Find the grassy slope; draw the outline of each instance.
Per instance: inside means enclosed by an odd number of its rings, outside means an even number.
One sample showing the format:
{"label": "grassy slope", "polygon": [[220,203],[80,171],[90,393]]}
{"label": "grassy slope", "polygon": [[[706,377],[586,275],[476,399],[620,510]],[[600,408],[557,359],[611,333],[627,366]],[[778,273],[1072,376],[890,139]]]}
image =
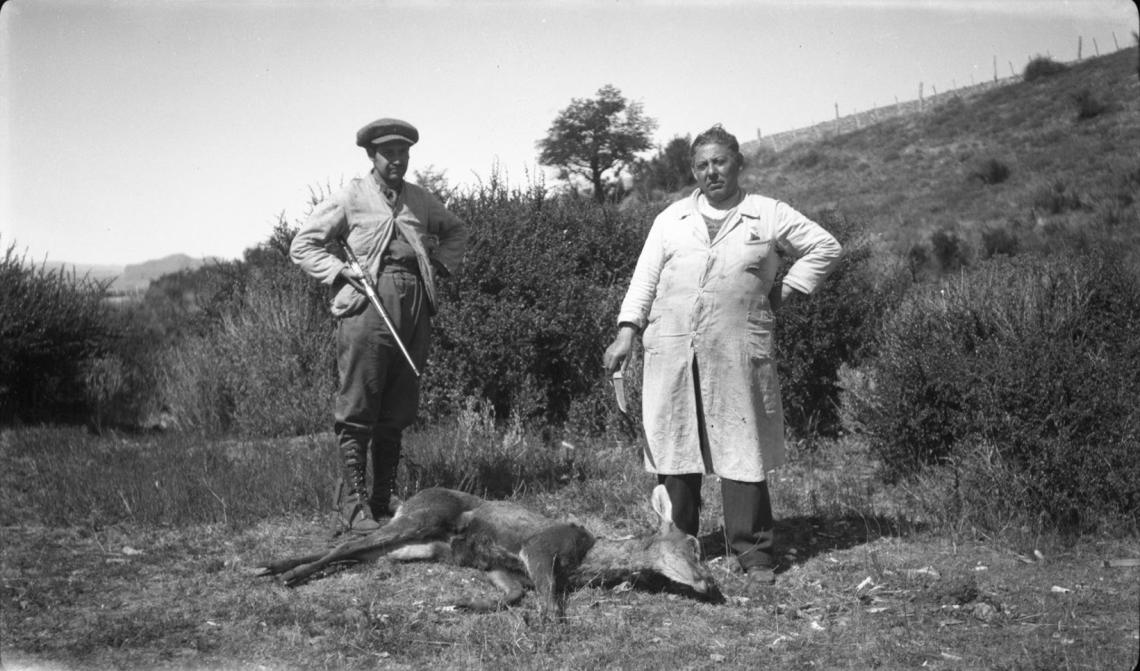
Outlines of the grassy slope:
{"label": "grassy slope", "polygon": [[[856,132],[816,142],[799,144],[778,153],[762,152],[753,159],[743,178],[752,189],[779,197],[808,212],[830,207],[870,223],[873,229],[904,239],[945,226],[969,233],[984,225],[1078,225],[1120,206],[1119,200],[1133,198],[1140,187],[1140,92],[1134,48],[1072,65],[1066,72],[1041,81],[1015,84],[938,107],[931,113],[889,120]],[[1040,197],[1058,181],[1083,204],[1054,214],[1041,206]],[[1008,181],[988,186],[970,177],[982,161],[996,159],[1011,168]],[[1100,115],[1079,121],[1074,96],[1085,88],[1108,108]],[[1133,204],[1127,233],[1134,243],[1140,227]]]}

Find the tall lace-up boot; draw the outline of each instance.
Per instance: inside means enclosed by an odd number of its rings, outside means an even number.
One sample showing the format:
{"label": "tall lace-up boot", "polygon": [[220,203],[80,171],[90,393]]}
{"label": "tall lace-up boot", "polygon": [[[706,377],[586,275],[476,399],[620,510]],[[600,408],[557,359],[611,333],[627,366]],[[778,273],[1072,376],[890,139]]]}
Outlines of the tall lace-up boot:
{"label": "tall lace-up boot", "polygon": [[357,533],[367,533],[379,529],[381,525],[374,519],[368,502],[369,496],[366,478],[366,466],[368,433],[342,428],[338,433],[339,443],[343,459],[344,473],[341,488],[339,505],[342,530]]}
{"label": "tall lace-up boot", "polygon": [[396,483],[402,447],[400,440],[382,439],[374,437],[371,446],[372,468],[373,479],[371,496],[369,502],[374,520],[384,520],[394,516],[402,502],[396,495]]}

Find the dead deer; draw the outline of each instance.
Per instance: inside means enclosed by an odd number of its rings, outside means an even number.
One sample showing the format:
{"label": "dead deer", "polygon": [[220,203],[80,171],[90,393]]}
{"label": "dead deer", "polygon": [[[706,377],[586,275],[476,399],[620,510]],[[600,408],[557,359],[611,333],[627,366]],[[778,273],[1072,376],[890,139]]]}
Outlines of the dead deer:
{"label": "dead deer", "polygon": [[473,610],[495,610],[513,605],[523,598],[527,586],[532,586],[539,597],[540,613],[563,617],[567,592],[576,587],[630,581],[635,584],[681,587],[681,591],[709,601],[723,600],[706,566],[701,563],[698,539],[679,531],[673,523],[671,505],[664,486],[656,486],[650,500],[658,518],[657,532],[647,537],[616,540],[598,538],[579,525],[550,519],[511,501],[488,501],[464,492],[441,488],[426,489],[409,498],[387,525],[363,538],[342,543],[329,551],[265,564],[260,576],[281,576],[287,586],[294,587],[349,565],[376,560],[382,556],[397,561],[443,561],[484,570],[501,594],[494,600],[469,600],[454,605]]}

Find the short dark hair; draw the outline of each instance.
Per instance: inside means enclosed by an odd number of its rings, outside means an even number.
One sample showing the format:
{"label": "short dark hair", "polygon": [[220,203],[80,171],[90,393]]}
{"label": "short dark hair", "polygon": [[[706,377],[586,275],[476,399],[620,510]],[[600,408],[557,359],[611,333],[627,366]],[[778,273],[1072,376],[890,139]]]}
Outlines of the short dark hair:
{"label": "short dark hair", "polygon": [[696,136],[692,142],[690,149],[690,156],[692,157],[700,146],[711,144],[717,144],[728,148],[739,155],[740,151],[739,148],[739,143],[736,137],[723,128],[722,124],[718,123]]}

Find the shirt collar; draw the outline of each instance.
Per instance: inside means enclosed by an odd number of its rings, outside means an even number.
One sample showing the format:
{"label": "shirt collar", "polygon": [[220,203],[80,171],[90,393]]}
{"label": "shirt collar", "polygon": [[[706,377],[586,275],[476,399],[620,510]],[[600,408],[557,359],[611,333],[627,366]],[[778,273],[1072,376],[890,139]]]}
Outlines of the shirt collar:
{"label": "shirt collar", "polygon": [[398,188],[394,189],[381,179],[375,169],[372,169],[369,173],[373,182],[380,191],[382,195],[389,192],[393,192],[398,196],[403,191],[403,184]]}
{"label": "shirt collar", "polygon": [[[756,199],[750,198],[751,193],[742,189],[743,197],[736,207],[737,213],[750,218],[758,218],[761,216],[759,204]],[[697,200],[701,193],[700,189],[696,188],[684,201],[688,204],[685,210],[681,215],[681,219],[693,215],[699,215],[699,211],[697,205]]]}

